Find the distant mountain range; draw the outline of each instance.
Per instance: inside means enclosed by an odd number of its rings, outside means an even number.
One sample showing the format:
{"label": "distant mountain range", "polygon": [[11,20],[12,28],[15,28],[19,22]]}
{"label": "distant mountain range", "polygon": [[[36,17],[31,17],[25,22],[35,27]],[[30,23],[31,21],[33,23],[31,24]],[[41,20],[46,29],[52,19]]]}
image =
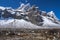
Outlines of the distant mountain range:
{"label": "distant mountain range", "polygon": [[37,28],[60,28],[60,23],[59,19],[58,19],[53,11],[48,12],[39,10],[38,7],[37,7],[34,5],[31,6],[28,2],[28,4],[23,4],[23,3],[20,5],[21,6],[16,9],[14,9],[10,7],[4,7],[0,6],[0,28],[31,28],[32,30],[32,28],[36,29]]}

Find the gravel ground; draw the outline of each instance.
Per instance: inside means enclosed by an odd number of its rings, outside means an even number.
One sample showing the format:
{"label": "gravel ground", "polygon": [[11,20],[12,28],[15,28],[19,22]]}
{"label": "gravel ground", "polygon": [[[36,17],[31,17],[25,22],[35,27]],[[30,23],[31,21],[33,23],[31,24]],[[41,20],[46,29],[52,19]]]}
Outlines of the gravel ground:
{"label": "gravel ground", "polygon": [[42,30],[37,29],[35,30],[23,30],[12,32],[14,31],[0,31],[0,40],[60,40],[60,30],[59,32],[60,29],[55,29],[51,30],[47,29],[47,30],[42,29]]}

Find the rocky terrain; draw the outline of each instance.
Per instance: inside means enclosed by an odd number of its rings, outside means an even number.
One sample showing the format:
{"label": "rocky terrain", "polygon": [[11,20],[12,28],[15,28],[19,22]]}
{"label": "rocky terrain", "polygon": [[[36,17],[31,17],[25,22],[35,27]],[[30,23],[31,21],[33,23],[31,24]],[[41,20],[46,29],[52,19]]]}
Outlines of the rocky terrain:
{"label": "rocky terrain", "polygon": [[[59,31],[60,29],[17,29],[17,30],[11,31],[11,30],[5,31],[4,29],[3,31],[0,31],[0,40],[60,40],[60,31]],[[19,31],[18,31],[19,30]]]}

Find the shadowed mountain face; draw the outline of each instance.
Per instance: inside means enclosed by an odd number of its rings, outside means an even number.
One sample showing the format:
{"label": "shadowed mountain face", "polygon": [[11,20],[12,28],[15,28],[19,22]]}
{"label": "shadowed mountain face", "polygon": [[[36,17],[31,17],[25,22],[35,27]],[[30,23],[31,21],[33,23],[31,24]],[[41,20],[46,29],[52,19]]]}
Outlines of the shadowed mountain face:
{"label": "shadowed mountain face", "polygon": [[[24,25],[26,26],[26,28],[29,28],[29,27],[27,27],[30,24],[31,27],[32,29],[32,26],[38,26],[39,29],[39,26],[47,26],[47,27],[52,27],[53,26],[57,27],[57,26],[60,27],[60,22],[59,19],[55,16],[54,12],[52,11],[47,13],[46,11],[42,11],[38,9],[38,7],[36,7],[34,4],[33,6],[30,6],[29,2],[28,4],[21,4],[21,6],[19,8],[16,9],[12,9],[12,8],[0,7],[0,25],[3,26],[7,27],[10,26],[11,27],[11,26],[14,26],[14,27],[17,26],[16,28],[21,26],[21,27],[25,27],[23,26]],[[22,19],[22,20],[21,19]],[[24,23],[25,22],[25,23]],[[22,25],[21,25],[22,24]],[[6,26],[5,25],[6,25]],[[14,25],[15,25],[15,26]],[[18,25],[18,26],[17,26]],[[37,28],[37,27],[36,27]]]}

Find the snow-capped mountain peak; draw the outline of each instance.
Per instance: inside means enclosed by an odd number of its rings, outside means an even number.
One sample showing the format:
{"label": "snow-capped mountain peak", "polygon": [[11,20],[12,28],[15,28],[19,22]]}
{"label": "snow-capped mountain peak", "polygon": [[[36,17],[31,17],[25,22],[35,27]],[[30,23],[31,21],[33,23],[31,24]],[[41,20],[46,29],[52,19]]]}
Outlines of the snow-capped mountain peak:
{"label": "snow-capped mountain peak", "polygon": [[0,6],[0,8],[1,10],[5,10],[5,7]]}
{"label": "snow-capped mountain peak", "polygon": [[51,11],[46,14],[53,18],[57,20],[59,20],[56,16],[54,12],[52,11]]}
{"label": "snow-capped mountain peak", "polygon": [[36,6],[32,6],[28,3],[29,4],[23,4],[22,2],[21,6],[16,9],[14,9],[7,7],[9,8],[4,7],[0,7],[1,11],[0,9],[0,26],[5,28],[6,27],[13,28],[11,27],[15,28],[13,27],[19,28],[23,27],[24,28],[51,28],[49,27],[53,28],[55,27],[55,28],[58,27],[56,28],[60,28],[60,21],[57,21],[60,19],[58,19],[53,11],[47,13],[46,11],[40,11],[39,8],[38,10]]}
{"label": "snow-capped mountain peak", "polygon": [[30,8],[30,4],[29,3],[27,4],[22,3],[18,9],[15,10],[25,12]]}

